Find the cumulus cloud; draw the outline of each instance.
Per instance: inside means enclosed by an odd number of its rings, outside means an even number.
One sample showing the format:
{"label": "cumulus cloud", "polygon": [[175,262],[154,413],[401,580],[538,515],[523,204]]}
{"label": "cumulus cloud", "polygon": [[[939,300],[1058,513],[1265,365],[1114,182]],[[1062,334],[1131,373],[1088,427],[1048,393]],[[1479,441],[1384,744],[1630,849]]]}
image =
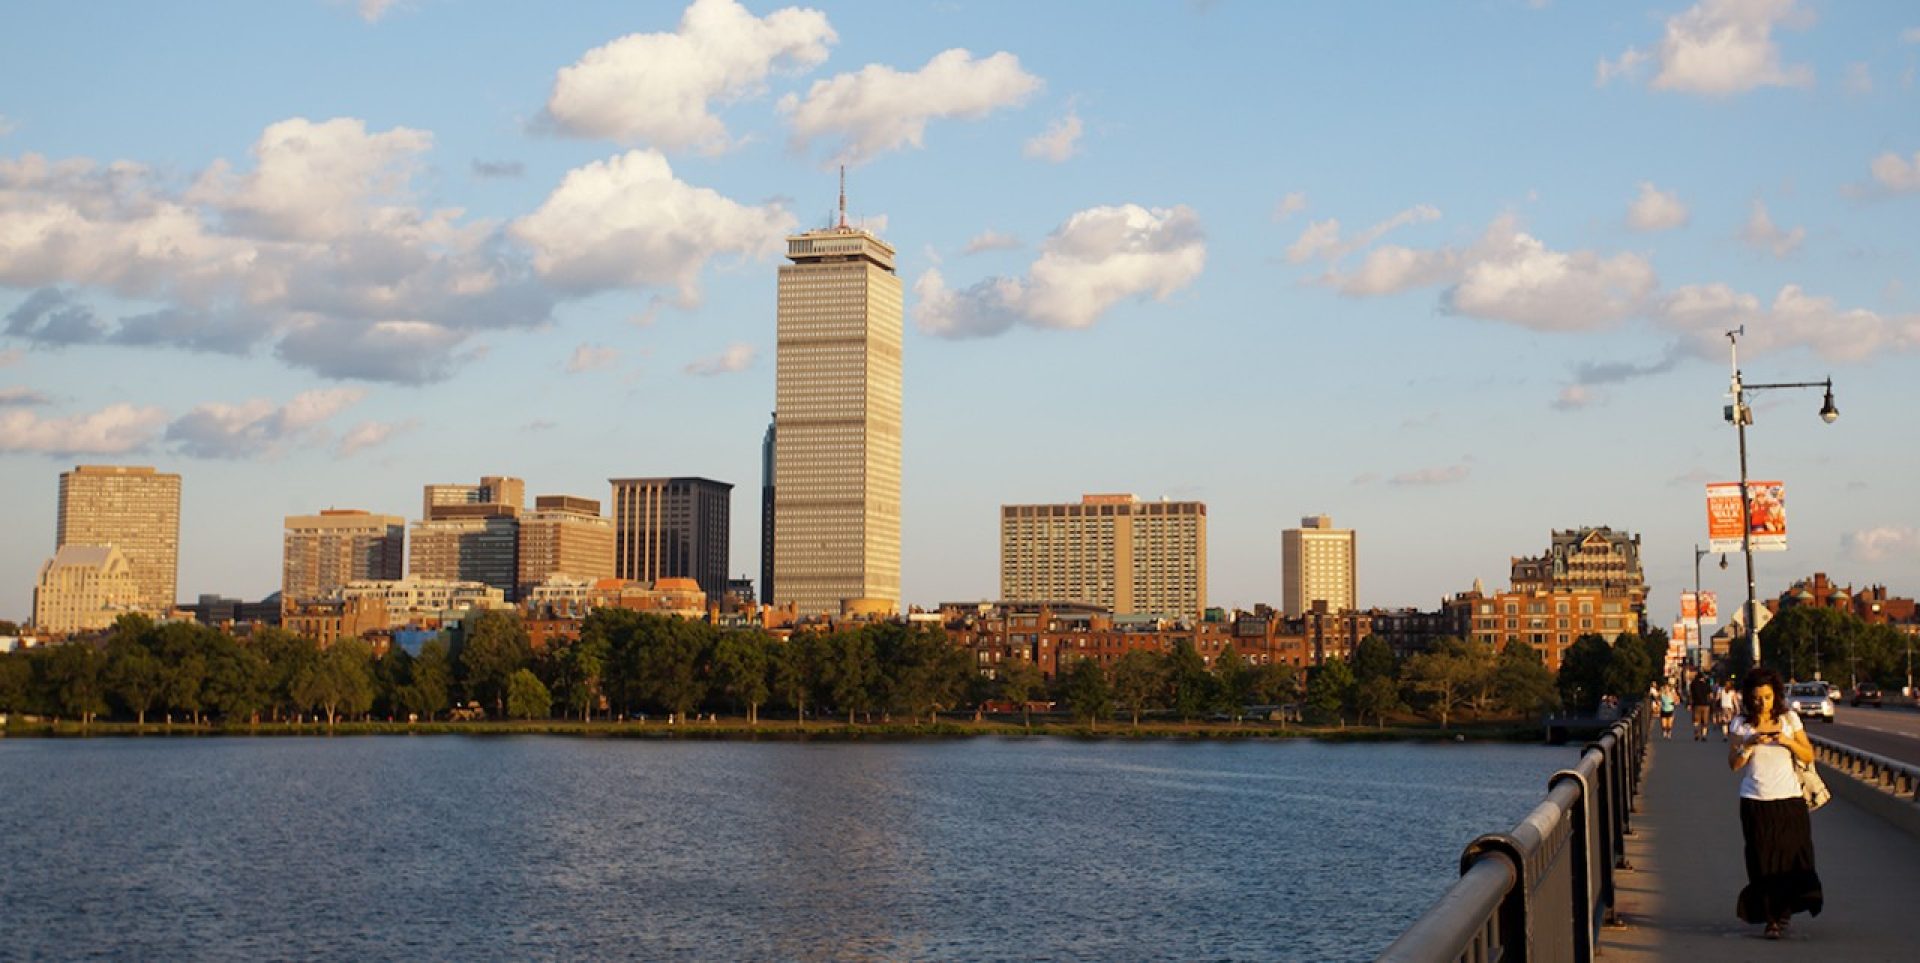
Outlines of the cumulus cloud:
{"label": "cumulus cloud", "polygon": [[699,376],[713,376],[741,372],[750,368],[757,354],[756,349],[751,345],[743,343],[735,343],[730,345],[719,355],[696,360],[686,365],[683,370],[687,374]]}
{"label": "cumulus cloud", "polygon": [[[9,322],[19,336],[48,344],[99,341],[245,354],[269,342],[286,362],[334,376],[402,380],[444,376],[453,367],[455,348],[480,331],[540,325],[550,317],[553,297],[535,281],[523,254],[504,242],[495,223],[467,220],[459,209],[423,209],[412,198],[411,183],[433,138],[415,130],[369,131],[359,119],[290,119],[268,126],[253,147],[250,169],[216,161],[181,191],[142,165],[123,161],[103,165],[87,159],[0,158],[0,285],[55,290],[29,299]],[[439,355],[414,365],[396,365],[390,358],[346,356],[354,344],[377,350],[410,325],[440,330]],[[98,292],[159,307],[113,321],[95,318],[79,298]],[[312,337],[320,329],[338,337]]]}
{"label": "cumulus cloud", "polygon": [[1286,255],[1289,262],[1297,263],[1316,258],[1332,263],[1340,261],[1353,252],[1371,245],[1388,233],[1403,226],[1433,221],[1441,218],[1441,212],[1431,205],[1421,204],[1403,211],[1348,238],[1341,238],[1341,226],[1338,218],[1312,222],[1288,249]]}
{"label": "cumulus cloud", "polygon": [[515,222],[509,231],[532,250],[534,268],[541,277],[560,288],[581,291],[610,287],[672,287],[681,306],[699,303],[698,274],[709,260],[724,253],[756,258],[777,253],[798,222],[782,206],[744,206],[710,189],[693,187],[676,179],[665,157],[654,150],[635,150],[571,171],[536,211]]}
{"label": "cumulus cloud", "polygon": [[417,422],[410,419],[400,422],[361,421],[346,432],[335,450],[336,456],[344,458],[359,452],[384,445],[394,436],[411,430]]}
{"label": "cumulus cloud", "polygon": [[915,320],[920,330],[938,337],[961,338],[997,335],[1018,323],[1047,328],[1081,329],[1093,326],[1108,309],[1130,298],[1163,300],[1192,283],[1205,267],[1206,246],[1198,215],[1186,206],[1150,209],[1128,205],[1089,208],[1073,215],[1041,244],[1041,253],[1022,278],[991,277],[962,290],[949,289],[939,271],[931,268],[915,281]]}
{"label": "cumulus cloud", "polygon": [[1516,220],[1500,217],[1467,258],[1457,283],[1443,295],[1442,305],[1454,313],[1515,324],[1532,329],[1545,331],[1597,329],[1637,313],[1659,283],[1651,266],[1642,256],[1628,253],[1606,256],[1590,251],[1557,252],[1519,229]]}
{"label": "cumulus cloud", "polygon": [[51,399],[43,393],[23,386],[9,386],[0,389],[0,408],[9,407],[28,407],[48,404]]}
{"label": "cumulus cloud", "polygon": [[987,230],[970,239],[962,253],[969,255],[996,250],[1016,249],[1023,245],[1017,236],[991,230]]}
{"label": "cumulus cloud", "polygon": [[696,148],[712,153],[733,146],[723,122],[711,112],[712,106],[760,93],[768,76],[776,69],[804,71],[823,63],[837,37],[823,12],[791,6],[757,18],[734,0],[695,0],[685,11],[675,33],[630,34],[587,52],[577,63],[559,70],[545,109],[544,124],[564,134],[672,149]]}
{"label": "cumulus cloud", "polygon": [[94,412],[62,418],[41,418],[34,412],[22,410],[0,411],[0,453],[33,453],[57,456],[84,454],[122,454],[144,449],[154,441],[167,417],[163,409],[116,403]]}
{"label": "cumulus cloud", "polygon": [[566,364],[565,369],[568,373],[579,373],[607,368],[616,363],[620,355],[618,349],[608,346],[588,344],[580,344],[573,352]]}
{"label": "cumulus cloud", "polygon": [[1651,232],[1670,230],[1685,226],[1689,221],[1690,216],[1688,208],[1675,194],[1661,191],[1651,182],[1641,182],[1639,196],[1630,204],[1627,220],[1628,225],[1636,231]]}
{"label": "cumulus cloud", "polygon": [[1915,152],[1911,159],[1905,159],[1893,152],[1885,152],[1871,162],[1871,174],[1881,188],[1894,193],[1907,193],[1920,191],[1920,152]]}
{"label": "cumulus cloud", "polygon": [[1470,465],[1464,460],[1456,464],[1423,468],[1395,474],[1388,479],[1389,484],[1397,486],[1430,486],[1457,483],[1467,478],[1470,472]]}
{"label": "cumulus cloud", "polygon": [[1804,87],[1813,84],[1813,69],[1805,64],[1784,65],[1772,32],[1777,25],[1798,30],[1812,24],[1813,14],[1797,6],[1797,0],[1704,0],[1667,20],[1660,44],[1651,55],[1631,47],[1614,61],[1601,60],[1596,70],[1596,82],[1602,85],[1617,77],[1631,77],[1649,60],[1659,67],[1650,82],[1654,89],[1711,96],[1727,96],[1769,86]]}
{"label": "cumulus cloud", "polygon": [[927,123],[935,119],[977,119],[1001,108],[1022,104],[1043,85],[1041,80],[1022,69],[1016,56],[1003,51],[977,60],[967,50],[955,48],[939,53],[918,71],[909,73],[874,63],[858,71],[814,82],[804,98],[791,93],[780,100],[778,109],[790,119],[792,147],[803,152],[818,138],[837,139],[832,161],[855,165],[886,152],[906,147],[921,148]]}
{"label": "cumulus cloud", "polygon": [[1866,309],[1841,309],[1830,299],[1810,294],[1797,285],[1785,285],[1770,303],[1763,305],[1759,298],[1719,283],[1683,286],[1660,299],[1653,311],[1658,322],[1686,338],[1697,353],[1711,358],[1724,355],[1724,332],[1738,326],[1746,325],[1747,334],[1740,344],[1744,351],[1756,352],[1796,347],[1810,349],[1827,360],[1839,362],[1861,361],[1888,352],[1920,349],[1920,314],[1886,316]]}
{"label": "cumulus cloud", "polygon": [[366,393],[361,389],[340,388],[306,391],[279,407],[265,399],[255,399],[235,405],[216,403],[201,404],[168,424],[164,438],[176,451],[188,457],[230,459],[275,454],[284,446],[320,437],[316,430],[340,411],[360,401]]}
{"label": "cumulus cloud", "polygon": [[1276,223],[1283,222],[1293,215],[1306,209],[1308,202],[1307,195],[1303,192],[1290,192],[1275,204],[1270,216],[1271,220]]}
{"label": "cumulus cloud", "polygon": [[1082,122],[1076,113],[1069,112],[1065,117],[1052,123],[1044,132],[1027,141],[1023,148],[1023,155],[1029,158],[1061,163],[1075,155],[1079,138],[1083,131]]}
{"label": "cumulus cloud", "polygon": [[516,161],[482,161],[477,159],[472,162],[472,174],[483,179],[518,178],[525,175],[525,163]]}
{"label": "cumulus cloud", "polygon": [[1891,559],[1920,557],[1920,529],[1910,526],[1884,526],[1847,533],[1842,536],[1843,552],[1853,560],[1864,562],[1877,562]]}
{"label": "cumulus cloud", "polygon": [[1754,199],[1749,218],[1741,232],[1742,241],[1753,248],[1770,252],[1777,258],[1786,258],[1799,248],[1806,238],[1805,228],[1797,226],[1788,230],[1783,230],[1775,225],[1763,200]]}

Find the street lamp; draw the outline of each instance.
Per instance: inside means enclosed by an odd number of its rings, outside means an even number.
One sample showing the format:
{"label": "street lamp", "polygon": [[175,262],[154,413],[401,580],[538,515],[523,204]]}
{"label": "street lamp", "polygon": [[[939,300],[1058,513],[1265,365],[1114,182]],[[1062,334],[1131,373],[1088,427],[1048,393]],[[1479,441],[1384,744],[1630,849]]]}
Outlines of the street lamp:
{"label": "street lamp", "polygon": [[1695,597],[1694,641],[1696,648],[1700,650],[1696,657],[1704,669],[1711,660],[1711,650],[1702,634],[1703,619],[1700,570],[1700,562],[1706,556],[1712,554],[1710,550],[1703,550],[1696,543],[1694,551]]}
{"label": "street lamp", "polygon": [[1757,602],[1751,536],[1751,508],[1748,479],[1745,427],[1752,423],[1752,411],[1745,398],[1748,392],[1771,389],[1823,387],[1825,392],[1819,415],[1823,421],[1830,424],[1838,418],[1839,413],[1834,401],[1831,378],[1818,382],[1745,384],[1737,361],[1737,338],[1745,333],[1743,325],[1726,333],[1730,346],[1732,365],[1730,392],[1732,403],[1724,408],[1724,417],[1737,428],[1739,445],[1742,546],[1746,567],[1746,594],[1745,625],[1751,664],[1760,665],[1760,652],[1757,634]]}

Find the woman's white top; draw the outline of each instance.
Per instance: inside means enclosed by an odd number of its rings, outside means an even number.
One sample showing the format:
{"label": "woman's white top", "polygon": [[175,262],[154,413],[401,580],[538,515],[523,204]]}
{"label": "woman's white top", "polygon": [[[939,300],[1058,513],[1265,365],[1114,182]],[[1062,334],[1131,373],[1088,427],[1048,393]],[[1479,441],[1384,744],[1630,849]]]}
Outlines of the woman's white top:
{"label": "woman's white top", "polygon": [[[1739,794],[1743,799],[1772,800],[1801,797],[1802,793],[1791,750],[1783,745],[1760,745],[1751,747],[1747,764],[1743,767]],[[1788,710],[1781,718],[1781,738],[1787,738],[1805,728],[1796,713]],[[1734,739],[1750,738],[1755,731],[1745,714],[1736,717],[1728,729]]]}

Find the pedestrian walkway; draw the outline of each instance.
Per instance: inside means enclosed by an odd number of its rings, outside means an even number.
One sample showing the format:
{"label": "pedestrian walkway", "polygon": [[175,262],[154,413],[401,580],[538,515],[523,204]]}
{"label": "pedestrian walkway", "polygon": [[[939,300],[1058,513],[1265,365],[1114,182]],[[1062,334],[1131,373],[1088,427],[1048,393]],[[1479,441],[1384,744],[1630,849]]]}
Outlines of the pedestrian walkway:
{"label": "pedestrian walkway", "polygon": [[[1625,852],[1633,871],[1616,874],[1617,907],[1626,927],[1606,929],[1601,940],[1602,960],[1739,961],[1743,960],[1912,961],[1920,955],[1920,840],[1839,797],[1812,815],[1816,860],[1826,901],[1819,917],[1794,916],[1788,936],[1779,942],[1762,939],[1760,926],[1741,922],[1734,914],[1736,897],[1745,882],[1736,779],[1726,763],[1727,746],[1716,733],[1707,742],[1696,742],[1678,726],[1673,741],[1654,737],[1640,805]],[[1829,782],[1845,777],[1827,772]]]}

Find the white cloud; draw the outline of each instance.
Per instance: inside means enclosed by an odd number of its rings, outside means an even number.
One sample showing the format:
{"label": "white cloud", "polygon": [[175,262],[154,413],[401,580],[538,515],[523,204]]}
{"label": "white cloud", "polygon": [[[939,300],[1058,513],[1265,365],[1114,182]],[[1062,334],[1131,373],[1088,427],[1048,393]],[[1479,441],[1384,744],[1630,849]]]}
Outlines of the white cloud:
{"label": "white cloud", "polygon": [[1372,226],[1342,241],[1340,221],[1336,219],[1312,222],[1287,250],[1287,260],[1292,263],[1299,263],[1316,257],[1331,263],[1336,263],[1355,251],[1369,246],[1388,233],[1403,226],[1433,221],[1441,218],[1441,211],[1430,205],[1422,204],[1397,213],[1387,220]]}
{"label": "white cloud", "polygon": [[1457,483],[1467,478],[1470,473],[1470,467],[1465,461],[1456,464],[1431,467],[1395,474],[1388,479],[1389,484],[1397,486],[1427,486]]}
{"label": "white cloud", "polygon": [[676,179],[666,159],[656,151],[635,150],[570,171],[537,211],[514,222],[510,233],[532,249],[534,269],[547,281],[564,289],[587,290],[612,287],[671,288],[682,307],[699,303],[699,273],[710,259],[725,253],[757,258],[777,253],[798,222],[779,206],[746,207],[708,188],[697,188]]}
{"label": "white cloud", "polygon": [[1763,306],[1756,296],[1736,291],[1724,284],[1683,286],[1662,298],[1655,309],[1656,321],[1686,338],[1699,354],[1710,357],[1724,356],[1724,332],[1738,326],[1746,325],[1747,334],[1740,344],[1745,353],[1804,347],[1833,362],[1862,361],[1888,352],[1920,350],[1920,314],[1888,316],[1864,309],[1839,309],[1831,299],[1808,294],[1797,285],[1785,285],[1770,304]]}
{"label": "white cloud", "polygon": [[688,374],[700,376],[713,376],[741,372],[751,367],[757,354],[756,349],[751,345],[743,343],[735,343],[730,345],[719,355],[696,360],[686,365],[683,370]]}
{"label": "white cloud", "polygon": [[226,161],[215,161],[187,194],[185,200],[219,210],[227,231],[251,237],[296,241],[335,241],[370,226],[399,232],[444,229],[445,223],[418,223],[419,213],[404,203],[406,189],[415,171],[415,159],[433,146],[431,133],[405,128],[369,134],[359,118],[338,118],[316,123],[301,117],[270,124],[251,150],[257,163],[251,172],[235,175]]}
{"label": "white cloud", "polygon": [[1347,274],[1329,272],[1319,280],[1337,288],[1341,294],[1352,297],[1389,295],[1412,289],[1441,283],[1457,275],[1461,258],[1453,249],[1419,250],[1397,245],[1385,245],[1368,253],[1356,270]]}
{"label": "white cloud", "polygon": [[1874,88],[1870,65],[1862,61],[1849,64],[1845,77],[1846,88],[1851,93],[1859,95],[1871,94]]}
{"label": "white cloud", "polygon": [[732,145],[723,122],[710,111],[714,102],[728,102],[759,93],[768,75],[776,69],[808,70],[823,62],[837,37],[823,12],[790,6],[758,19],[734,0],[696,0],[685,10],[676,33],[630,34],[587,52],[578,62],[559,71],[545,109],[546,123],[566,134],[674,149],[693,148],[716,152]]}
{"label": "white cloud", "polygon": [[33,412],[24,410],[0,412],[0,452],[35,453],[57,456],[81,454],[123,454],[143,449],[152,443],[167,417],[163,409],[116,403],[95,412],[63,418],[43,419]]}
{"label": "white cloud", "polygon": [[399,0],[358,0],[358,10],[361,17],[366,23],[373,23],[379,20],[388,12],[399,3]]}
{"label": "white cloud", "polygon": [[1689,210],[1676,194],[1661,191],[1650,182],[1641,182],[1639,195],[1630,206],[1627,219],[1628,225],[1635,230],[1645,232],[1672,230],[1686,225],[1690,218]]}
{"label": "white cloud", "polygon": [[1627,79],[1636,78],[1642,66],[1651,59],[1649,55],[1635,48],[1628,48],[1616,60],[1610,61],[1603,58],[1596,65],[1596,86],[1604,87],[1616,78]]}
{"label": "white cloud", "polygon": [[1796,0],[1704,0],[1667,20],[1659,46],[1651,56],[1631,47],[1615,61],[1600,60],[1596,73],[1597,83],[1604,85],[1615,77],[1632,77],[1649,58],[1659,65],[1650,85],[1655,89],[1711,96],[1727,96],[1769,86],[1802,87],[1813,84],[1813,69],[1805,64],[1782,65],[1780,49],[1772,37],[1775,26],[1802,30],[1813,22],[1812,12],[1797,8]]}
{"label": "white cloud", "polygon": [[791,121],[793,148],[804,151],[816,138],[836,138],[840,143],[832,158],[841,163],[857,164],[891,150],[922,147],[926,124],[931,120],[953,118],[977,119],[1001,108],[1021,104],[1043,85],[1040,79],[1024,71],[1013,54],[1002,52],[977,60],[966,50],[955,48],[935,55],[921,70],[907,74],[885,65],[871,64],[858,71],[814,82],[804,98],[791,94],[782,98],[778,107]]}
{"label": "white cloud", "polygon": [[0,389],[0,408],[39,406],[47,404],[52,400],[44,393],[22,386],[9,386]]}
{"label": "white cloud", "polygon": [[1742,230],[1741,239],[1750,247],[1771,252],[1776,258],[1786,258],[1799,248],[1805,239],[1806,232],[1804,227],[1797,226],[1789,230],[1783,230],[1774,224],[1764,202],[1756,198],[1752,205],[1750,216]]}
{"label": "white cloud", "polygon": [[1842,538],[1843,551],[1853,560],[1864,562],[1877,562],[1890,559],[1920,557],[1920,530],[1912,526],[1884,526],[1844,534]]}
{"label": "white cloud", "polygon": [[1293,215],[1306,209],[1308,202],[1307,195],[1303,192],[1290,192],[1275,204],[1270,217],[1273,222],[1277,223],[1285,221]]}
{"label": "white cloud", "polygon": [[411,430],[417,423],[412,419],[400,422],[361,421],[345,433],[336,449],[336,456],[344,458],[359,452],[384,445],[396,435]]}
{"label": "white cloud", "polygon": [[1916,152],[1910,161],[1892,152],[1885,152],[1871,162],[1871,173],[1882,188],[1897,193],[1920,192],[1920,152]]}
{"label": "white cloud", "polygon": [[565,369],[568,373],[579,373],[607,368],[616,363],[620,354],[616,348],[601,345],[581,344],[573,352],[566,364]]}
{"label": "white cloud", "polygon": [[996,250],[1016,249],[1023,245],[1020,239],[1014,235],[1002,233],[992,230],[987,230],[969,240],[963,252],[967,255]]}
{"label": "white cloud", "polygon": [[322,436],[316,430],[337,413],[359,402],[366,395],[363,389],[318,389],[304,392],[278,407],[266,399],[255,399],[236,405],[213,403],[201,404],[168,425],[165,438],[178,452],[191,458],[240,458],[278,453],[285,445],[305,442]]}
{"label": "white cloud", "polygon": [[1029,158],[1046,160],[1055,163],[1061,163],[1075,155],[1079,138],[1083,131],[1082,120],[1074,113],[1070,112],[1063,118],[1052,123],[1045,131],[1026,142],[1023,149],[1023,155]]}
{"label": "white cloud", "polygon": [[1038,327],[1076,329],[1091,327],[1111,307],[1130,298],[1166,299],[1195,280],[1205,267],[1206,245],[1198,216],[1187,206],[1148,209],[1128,204],[1083,210],[1073,215],[1041,244],[1041,252],[1023,278],[990,277],[962,290],[950,290],[938,270],[929,269],[915,282],[915,321],[922,331],[935,336],[951,338],[990,336],[1022,323]]}

